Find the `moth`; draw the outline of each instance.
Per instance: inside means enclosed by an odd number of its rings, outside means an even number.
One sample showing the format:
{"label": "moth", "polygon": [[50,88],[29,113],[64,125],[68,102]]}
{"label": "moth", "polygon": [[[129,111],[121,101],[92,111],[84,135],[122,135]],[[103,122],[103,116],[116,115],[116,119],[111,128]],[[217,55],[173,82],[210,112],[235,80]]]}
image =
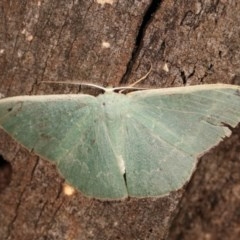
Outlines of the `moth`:
{"label": "moth", "polygon": [[123,199],[127,197],[156,197],[165,195],[182,187],[190,178],[195,168],[199,156],[217,144],[226,136],[232,134],[228,126],[235,127],[240,121],[240,86],[216,84],[160,89],[154,89],[134,91],[127,94],[116,93],[117,88],[110,89],[100,87],[106,92],[95,97],[85,94],[51,95],[8,97],[0,100],[0,126],[10,135],[27,149],[44,158],[55,163],[60,172],[67,182],[79,190],[85,195],[99,199]]}

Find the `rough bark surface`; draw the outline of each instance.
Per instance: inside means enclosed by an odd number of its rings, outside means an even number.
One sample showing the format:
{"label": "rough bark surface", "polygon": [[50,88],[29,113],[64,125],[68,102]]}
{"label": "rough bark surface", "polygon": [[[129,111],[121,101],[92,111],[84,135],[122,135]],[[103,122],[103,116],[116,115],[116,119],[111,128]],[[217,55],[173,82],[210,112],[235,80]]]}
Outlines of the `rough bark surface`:
{"label": "rough bark surface", "polygon": [[[75,93],[79,92],[96,93],[86,88],[82,88],[65,84],[47,84],[43,81],[88,82],[106,86],[128,84],[143,76],[152,64],[152,71],[143,84],[154,87],[166,87],[218,82],[240,84],[240,4],[238,0],[233,1],[217,0],[212,1],[136,0],[101,0],[79,1],[75,0],[15,1],[2,0],[0,4],[0,90],[1,96],[30,95],[56,93]],[[240,127],[234,130],[234,134],[201,158],[197,169],[185,192],[181,190],[172,193],[167,197],[155,199],[129,199],[125,201],[105,202],[87,198],[77,191],[68,197],[62,190],[64,180],[53,165],[29,152],[11,139],[9,135],[0,130],[0,235],[3,240],[36,239],[149,239],[239,239],[240,235],[240,170]]]}

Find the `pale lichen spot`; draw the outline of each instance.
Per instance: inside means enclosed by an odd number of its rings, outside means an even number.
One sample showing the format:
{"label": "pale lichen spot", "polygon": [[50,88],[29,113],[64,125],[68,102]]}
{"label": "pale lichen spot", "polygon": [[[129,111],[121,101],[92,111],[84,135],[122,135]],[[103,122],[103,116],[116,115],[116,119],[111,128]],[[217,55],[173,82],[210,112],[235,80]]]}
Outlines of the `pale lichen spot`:
{"label": "pale lichen spot", "polygon": [[5,51],[5,49],[0,49],[0,55],[2,55]]}
{"label": "pale lichen spot", "polygon": [[33,39],[33,35],[30,34],[26,36],[27,41],[32,41]]}
{"label": "pale lichen spot", "polygon": [[165,72],[169,72],[169,68],[167,63],[165,63],[163,67],[163,69]]}
{"label": "pale lichen spot", "polygon": [[64,184],[63,187],[63,193],[68,196],[70,196],[74,194],[75,190],[73,187],[67,184]]}
{"label": "pale lichen spot", "polygon": [[111,46],[109,42],[103,41],[102,44],[102,48],[110,48],[110,46]]}
{"label": "pale lichen spot", "polygon": [[23,29],[21,33],[24,35],[25,35],[26,40],[28,41],[32,41],[33,39],[33,35],[30,33],[25,29]]}
{"label": "pale lichen spot", "polygon": [[17,53],[18,58],[21,58],[23,56],[24,52],[22,50],[18,50]]}
{"label": "pale lichen spot", "polygon": [[26,31],[25,27],[21,32],[21,33],[25,35]]}
{"label": "pale lichen spot", "polygon": [[195,13],[198,14],[202,11],[202,3],[200,2],[196,2],[195,5],[196,10]]}
{"label": "pale lichen spot", "polygon": [[112,5],[114,2],[114,0],[96,0],[97,3],[102,5],[107,4],[108,4]]}

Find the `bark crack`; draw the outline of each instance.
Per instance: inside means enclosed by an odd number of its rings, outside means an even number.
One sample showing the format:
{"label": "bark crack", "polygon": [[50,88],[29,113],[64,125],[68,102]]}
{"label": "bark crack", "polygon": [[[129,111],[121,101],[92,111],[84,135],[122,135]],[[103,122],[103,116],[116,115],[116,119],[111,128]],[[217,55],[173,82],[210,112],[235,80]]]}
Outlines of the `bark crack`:
{"label": "bark crack", "polygon": [[14,227],[14,224],[18,217],[19,209],[22,203],[22,199],[24,194],[27,189],[30,182],[32,181],[35,170],[38,165],[39,161],[39,158],[37,158],[36,162],[32,169],[31,174],[30,180],[28,184],[26,184],[21,192],[19,198],[17,199],[19,199],[16,205],[15,214],[10,222],[8,226],[7,236],[6,239],[11,239],[11,233]]}
{"label": "bark crack", "polygon": [[138,31],[137,35],[136,33],[135,45],[134,49],[133,49],[131,57],[127,65],[127,67],[125,72],[123,75],[122,79],[120,80],[120,84],[126,84],[128,80],[130,73],[131,75],[132,69],[133,67],[137,57],[141,49],[142,44],[145,32],[148,26],[151,22],[162,1],[160,0],[152,0],[152,2],[150,4],[143,17],[143,19]]}
{"label": "bark crack", "polygon": [[17,203],[15,211],[15,214],[11,222],[9,223],[8,228],[7,235],[6,239],[11,239],[11,234],[13,227],[13,226],[15,222],[18,217],[18,215],[19,209],[22,203],[22,198],[25,192],[27,187],[24,187],[24,188],[21,193],[19,197],[19,201]]}

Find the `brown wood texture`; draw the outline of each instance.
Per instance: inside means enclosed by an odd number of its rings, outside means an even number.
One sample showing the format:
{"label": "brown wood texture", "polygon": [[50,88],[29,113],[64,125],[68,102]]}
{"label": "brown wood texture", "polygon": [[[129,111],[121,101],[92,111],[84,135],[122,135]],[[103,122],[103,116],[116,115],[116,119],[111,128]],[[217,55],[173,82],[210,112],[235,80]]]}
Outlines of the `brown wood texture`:
{"label": "brown wood texture", "polygon": [[[74,0],[47,0],[13,1],[1,0],[0,5],[0,96],[30,95],[60,93],[74,93],[83,92],[96,94],[95,90],[66,84],[48,84],[43,81],[86,82],[107,86],[128,85],[144,75],[152,64],[152,71],[140,86],[157,87],[167,87],[218,82],[240,84],[240,1],[210,0],[181,1],[167,0],[92,0],[88,1]],[[101,201],[87,198],[77,191],[71,196],[66,195],[63,190],[64,179],[58,173],[54,165],[29,152],[14,141],[4,132],[0,131],[0,240],[67,239],[77,240],[94,239],[211,239],[240,239],[240,126],[234,130],[234,134],[201,158],[197,169],[185,192],[181,190],[163,198],[149,199],[128,199],[124,201]]]}

